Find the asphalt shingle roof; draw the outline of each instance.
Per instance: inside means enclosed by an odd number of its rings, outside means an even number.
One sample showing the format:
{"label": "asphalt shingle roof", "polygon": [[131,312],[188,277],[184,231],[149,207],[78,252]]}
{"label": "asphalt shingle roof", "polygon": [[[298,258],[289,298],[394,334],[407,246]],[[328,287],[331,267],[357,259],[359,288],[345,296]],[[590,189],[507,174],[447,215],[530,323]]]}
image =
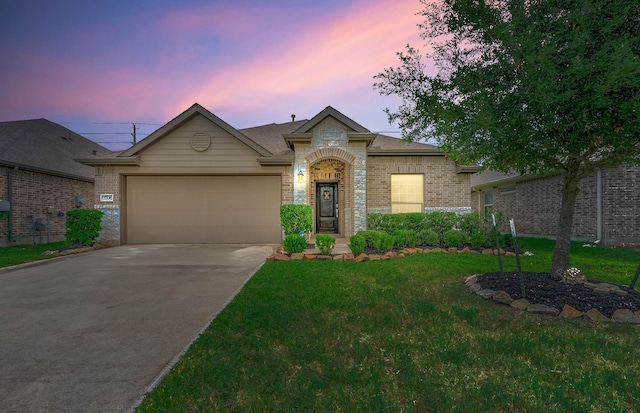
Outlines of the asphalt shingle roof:
{"label": "asphalt shingle roof", "polygon": [[60,125],[45,119],[35,119],[18,121],[0,122],[0,164],[11,167],[16,166],[20,168],[67,177],[94,181],[94,168],[74,161],[74,159],[105,155],[111,153],[109,150]]}

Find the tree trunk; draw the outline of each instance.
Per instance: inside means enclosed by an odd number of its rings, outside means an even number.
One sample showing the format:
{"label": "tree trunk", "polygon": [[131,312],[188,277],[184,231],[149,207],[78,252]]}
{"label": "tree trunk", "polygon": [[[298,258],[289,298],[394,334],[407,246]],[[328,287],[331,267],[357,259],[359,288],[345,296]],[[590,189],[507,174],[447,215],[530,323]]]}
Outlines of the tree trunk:
{"label": "tree trunk", "polygon": [[577,181],[577,168],[570,168],[564,175],[564,181],[561,205],[556,238],[556,243],[552,260],[551,277],[555,279],[561,278],[557,271],[563,271],[569,267],[570,259],[570,246],[575,205],[578,192]]}

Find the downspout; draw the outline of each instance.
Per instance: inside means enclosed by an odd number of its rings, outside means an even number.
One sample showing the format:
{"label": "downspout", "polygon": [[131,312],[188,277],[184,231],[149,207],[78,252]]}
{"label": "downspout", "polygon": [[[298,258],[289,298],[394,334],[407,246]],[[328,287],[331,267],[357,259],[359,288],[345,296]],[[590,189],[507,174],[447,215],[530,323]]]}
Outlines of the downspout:
{"label": "downspout", "polygon": [[597,209],[596,214],[596,237],[598,242],[602,243],[603,231],[603,225],[602,194],[602,170],[598,170],[596,173],[596,189],[597,193],[596,206]]}
{"label": "downspout", "polygon": [[13,186],[12,179],[13,175],[12,172],[17,171],[18,167],[14,165],[14,168],[8,170],[7,179],[7,199],[9,203],[9,208],[8,231],[8,241],[12,241],[12,224],[13,216],[12,212],[13,208]]}

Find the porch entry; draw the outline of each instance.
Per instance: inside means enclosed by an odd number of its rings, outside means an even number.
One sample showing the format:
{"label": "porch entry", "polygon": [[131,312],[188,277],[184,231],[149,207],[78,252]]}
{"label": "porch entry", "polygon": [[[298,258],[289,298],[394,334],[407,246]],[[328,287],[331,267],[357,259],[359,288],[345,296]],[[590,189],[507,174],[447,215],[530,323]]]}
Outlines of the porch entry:
{"label": "porch entry", "polygon": [[338,182],[334,182],[330,183],[316,183],[316,233],[333,233],[337,234],[339,232],[338,223]]}

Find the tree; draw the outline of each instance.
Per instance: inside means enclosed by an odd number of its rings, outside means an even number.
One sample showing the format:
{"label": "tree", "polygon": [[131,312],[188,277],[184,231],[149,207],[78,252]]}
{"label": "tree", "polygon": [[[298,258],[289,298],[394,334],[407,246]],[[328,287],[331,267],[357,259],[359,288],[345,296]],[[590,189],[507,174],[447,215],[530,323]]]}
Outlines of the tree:
{"label": "tree", "polygon": [[463,164],[476,163],[486,168],[507,172],[544,175],[560,174],[563,179],[562,196],[556,245],[553,255],[551,275],[569,266],[570,240],[578,182],[598,169],[609,166],[640,163],[640,1],[629,0],[420,0],[423,4],[421,34],[431,51],[427,56],[436,66],[437,74],[428,74],[420,52],[408,45],[406,51],[399,53],[400,67],[386,69],[377,75],[374,86],[384,95],[398,95],[403,101],[396,111],[386,110],[390,122],[398,121],[404,139],[412,141],[431,135],[456,162]]}

